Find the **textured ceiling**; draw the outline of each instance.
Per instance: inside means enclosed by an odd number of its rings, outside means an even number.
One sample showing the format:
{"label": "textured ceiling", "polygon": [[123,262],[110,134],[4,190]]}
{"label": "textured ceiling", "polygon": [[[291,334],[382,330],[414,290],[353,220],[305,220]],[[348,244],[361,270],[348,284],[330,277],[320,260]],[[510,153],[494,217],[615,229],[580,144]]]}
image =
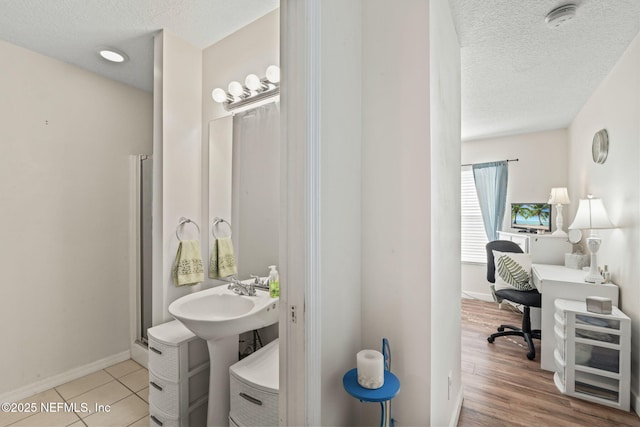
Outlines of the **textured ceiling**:
{"label": "textured ceiling", "polygon": [[[207,47],[278,7],[280,0],[0,0],[0,39],[81,67],[107,77],[147,91],[152,91],[153,61],[153,37],[159,29],[164,29],[199,48]],[[99,47],[114,47],[126,53],[131,60],[123,64],[111,64],[101,59],[96,52]]]}
{"label": "textured ceiling", "polygon": [[[461,45],[462,81],[462,136],[465,140],[566,127],[610,70],[640,29],[640,0],[574,0],[578,7],[576,17],[559,28],[549,29],[543,19],[549,11],[562,4],[563,0],[449,0]],[[0,0],[0,39],[84,68],[102,75],[148,91],[152,91],[153,36],[158,30],[165,29],[199,48],[205,48],[278,7],[280,0]],[[129,62],[119,65],[108,63],[97,56],[97,48],[106,46],[116,47],[131,57]]]}
{"label": "textured ceiling", "polygon": [[548,28],[544,18],[549,11],[567,2],[552,0],[449,0],[461,45],[462,85],[462,136],[464,140],[552,129],[564,128],[570,123],[640,30],[640,0],[579,0],[571,2],[578,5],[576,17],[558,28]]}

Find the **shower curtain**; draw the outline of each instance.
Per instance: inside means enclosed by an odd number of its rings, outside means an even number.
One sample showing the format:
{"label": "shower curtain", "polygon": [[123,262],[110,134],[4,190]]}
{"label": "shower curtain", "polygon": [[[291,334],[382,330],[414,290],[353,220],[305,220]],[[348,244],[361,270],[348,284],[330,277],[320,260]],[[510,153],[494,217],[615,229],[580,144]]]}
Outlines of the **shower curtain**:
{"label": "shower curtain", "polygon": [[279,103],[270,103],[235,115],[233,119],[233,156],[232,223],[239,278],[248,278],[252,275],[268,276],[268,265],[278,265],[279,239],[278,235],[280,211],[280,122]]}

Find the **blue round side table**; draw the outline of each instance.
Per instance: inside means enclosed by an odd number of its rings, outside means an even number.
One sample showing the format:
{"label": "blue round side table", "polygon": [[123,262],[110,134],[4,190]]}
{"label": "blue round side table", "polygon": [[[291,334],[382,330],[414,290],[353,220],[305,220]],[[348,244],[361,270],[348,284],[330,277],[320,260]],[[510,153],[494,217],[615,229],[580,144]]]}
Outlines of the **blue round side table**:
{"label": "blue round side table", "polygon": [[357,367],[347,372],[343,378],[343,385],[346,391],[352,396],[364,402],[380,402],[382,410],[381,419],[381,426],[387,427],[391,427],[390,406],[390,401],[399,393],[400,387],[400,381],[394,374],[387,370],[384,371],[384,383],[382,387],[377,389],[368,389],[360,386],[357,380]]}

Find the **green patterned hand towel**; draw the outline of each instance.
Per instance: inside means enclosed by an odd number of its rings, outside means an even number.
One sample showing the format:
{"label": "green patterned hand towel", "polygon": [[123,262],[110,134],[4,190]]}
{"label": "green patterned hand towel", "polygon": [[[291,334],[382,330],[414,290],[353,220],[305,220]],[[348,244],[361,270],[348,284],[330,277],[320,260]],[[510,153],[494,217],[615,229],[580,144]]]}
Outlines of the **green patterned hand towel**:
{"label": "green patterned hand towel", "polygon": [[210,261],[209,276],[210,278],[215,279],[226,277],[237,274],[237,268],[232,241],[231,238],[226,237],[224,238],[219,238],[215,240],[212,248]]}
{"label": "green patterned hand towel", "polygon": [[199,240],[187,240],[180,241],[173,268],[173,278],[176,286],[193,285],[204,281],[204,272]]}

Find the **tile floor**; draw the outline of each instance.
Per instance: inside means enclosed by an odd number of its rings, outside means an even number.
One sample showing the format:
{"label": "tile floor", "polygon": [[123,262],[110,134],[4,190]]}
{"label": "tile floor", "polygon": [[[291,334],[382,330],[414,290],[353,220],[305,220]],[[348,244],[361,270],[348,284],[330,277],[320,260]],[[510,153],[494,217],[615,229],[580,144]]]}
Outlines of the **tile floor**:
{"label": "tile floor", "polygon": [[22,400],[20,404],[28,404],[30,408],[35,408],[37,412],[8,412],[0,411],[0,427],[12,426],[31,427],[61,427],[65,426],[80,427],[105,427],[109,426],[122,427],[149,427],[148,386],[148,370],[130,359],[102,370]]}

